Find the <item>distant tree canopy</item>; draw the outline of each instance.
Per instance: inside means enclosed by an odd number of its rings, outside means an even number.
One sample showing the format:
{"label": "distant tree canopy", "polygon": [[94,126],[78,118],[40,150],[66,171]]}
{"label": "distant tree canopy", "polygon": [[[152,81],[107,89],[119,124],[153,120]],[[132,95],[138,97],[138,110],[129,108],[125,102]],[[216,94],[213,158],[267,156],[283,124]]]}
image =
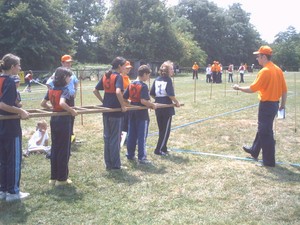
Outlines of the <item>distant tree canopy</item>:
{"label": "distant tree canopy", "polygon": [[30,69],[41,70],[49,68],[49,65],[58,65],[61,54],[73,52],[74,46],[74,41],[68,33],[72,27],[72,21],[70,17],[64,10],[65,6],[62,0],[2,0],[0,3],[0,36],[0,51],[2,56],[9,52],[16,54],[22,58],[22,63],[23,69]]}
{"label": "distant tree canopy", "polygon": [[[219,61],[224,65],[231,63],[238,65],[242,62],[250,64],[256,63],[252,53],[262,44],[266,44],[260,37],[254,26],[250,22],[250,14],[244,11],[241,4],[235,3],[227,9],[220,8],[209,0],[179,0],[178,5],[170,8],[166,6],[165,0],[110,0],[109,9],[104,0],[0,0],[0,50],[1,56],[9,52],[19,55],[22,59],[22,65],[23,69],[43,70],[52,69],[60,64],[60,57],[64,54],[71,54],[79,63],[109,63],[115,56],[120,55],[133,60],[163,61],[169,59],[177,63],[181,66],[190,67],[195,60],[202,66],[215,60]],[[287,31],[280,32],[273,43],[269,43],[274,50],[274,61],[281,66],[300,68],[300,34],[291,26]]]}
{"label": "distant tree canopy", "polygon": [[290,26],[285,32],[280,32],[280,33],[276,35],[276,39],[272,45],[274,53],[273,60],[280,66],[284,69],[287,70],[299,70],[300,66],[300,36],[299,32],[297,35],[295,28]]}

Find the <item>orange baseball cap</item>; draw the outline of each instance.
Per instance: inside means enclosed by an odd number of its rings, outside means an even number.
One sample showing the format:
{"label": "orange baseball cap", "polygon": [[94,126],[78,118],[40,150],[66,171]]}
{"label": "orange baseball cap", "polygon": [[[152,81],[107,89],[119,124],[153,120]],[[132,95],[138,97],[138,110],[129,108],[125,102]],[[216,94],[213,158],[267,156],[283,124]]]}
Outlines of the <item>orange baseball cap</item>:
{"label": "orange baseball cap", "polygon": [[73,61],[71,56],[69,55],[63,55],[61,58],[61,62],[72,62]]}
{"label": "orange baseball cap", "polygon": [[128,68],[133,68],[130,63],[129,61],[126,61],[125,65],[127,69]]}
{"label": "orange baseball cap", "polygon": [[255,54],[261,54],[268,55],[272,55],[272,49],[268,46],[261,46],[258,51],[252,53]]}

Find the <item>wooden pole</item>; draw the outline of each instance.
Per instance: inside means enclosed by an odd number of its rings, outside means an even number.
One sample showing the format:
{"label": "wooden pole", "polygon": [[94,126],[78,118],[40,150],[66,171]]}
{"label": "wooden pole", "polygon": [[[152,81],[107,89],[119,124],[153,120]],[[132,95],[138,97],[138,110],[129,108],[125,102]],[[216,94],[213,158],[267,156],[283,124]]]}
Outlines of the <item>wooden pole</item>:
{"label": "wooden pole", "polygon": [[210,100],[212,97],[212,91],[213,81],[211,79],[211,83],[210,88],[211,86],[210,91]]}
{"label": "wooden pole", "polygon": [[225,98],[226,96],[226,92],[227,84],[226,73],[226,69],[225,72],[225,76],[224,74],[225,79],[224,77],[225,82],[224,80],[225,84],[225,88],[224,93],[225,91]]}
{"label": "wooden pole", "polygon": [[[104,107],[100,105],[95,105],[97,106],[91,106],[75,107],[77,106],[71,107],[76,110],[79,115],[86,114],[102,113],[109,112],[120,112],[122,108],[110,108]],[[54,112],[50,110],[44,109],[28,109],[30,110],[25,110],[30,113],[29,114],[29,118],[45,117],[58,116],[71,115],[70,113],[65,111],[63,112]],[[0,115],[0,120],[15,119],[20,119],[19,115],[13,114],[15,115]],[[149,109],[145,106],[133,106],[131,105],[126,107],[128,112],[129,111],[136,110]],[[156,103],[157,107],[158,108],[162,108],[175,107],[175,104],[162,104]],[[180,104],[180,106],[184,106],[184,104]]]}
{"label": "wooden pole", "polygon": [[296,78],[296,72],[294,75],[294,86],[295,92],[294,90],[295,94],[294,92],[295,100],[295,127],[294,132],[297,133],[297,92],[296,83],[297,85]]}
{"label": "wooden pole", "polygon": [[194,80],[194,102],[196,102],[196,77]]}
{"label": "wooden pole", "polygon": [[[236,84],[238,84],[239,72],[237,72],[237,77]],[[238,96],[239,91],[237,90],[236,92]]]}
{"label": "wooden pole", "polygon": [[[80,86],[80,105],[82,108],[83,104],[83,99],[82,96],[83,98],[82,91],[82,79],[80,79],[81,75],[81,73],[79,78]],[[83,116],[81,113],[81,125],[83,125]],[[77,71],[77,78],[78,76],[78,69]]]}

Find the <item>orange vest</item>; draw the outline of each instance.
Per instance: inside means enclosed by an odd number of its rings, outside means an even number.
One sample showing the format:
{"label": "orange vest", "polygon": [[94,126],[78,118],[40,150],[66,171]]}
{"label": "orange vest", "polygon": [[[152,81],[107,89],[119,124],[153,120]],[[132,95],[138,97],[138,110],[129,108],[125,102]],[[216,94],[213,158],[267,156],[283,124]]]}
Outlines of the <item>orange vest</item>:
{"label": "orange vest", "polygon": [[59,112],[64,111],[62,107],[59,105],[61,104],[59,104],[62,92],[62,90],[49,90],[49,101],[51,102],[53,109],[54,112]]}
{"label": "orange vest", "polygon": [[116,86],[115,86],[117,74],[111,74],[109,78],[107,78],[104,74],[103,79],[103,83],[104,91],[107,93],[116,93]]}
{"label": "orange vest", "polygon": [[141,93],[142,85],[137,83],[132,83],[134,84],[130,84],[129,89],[129,100],[130,98],[131,102],[134,102],[139,103],[141,99],[140,95]]}

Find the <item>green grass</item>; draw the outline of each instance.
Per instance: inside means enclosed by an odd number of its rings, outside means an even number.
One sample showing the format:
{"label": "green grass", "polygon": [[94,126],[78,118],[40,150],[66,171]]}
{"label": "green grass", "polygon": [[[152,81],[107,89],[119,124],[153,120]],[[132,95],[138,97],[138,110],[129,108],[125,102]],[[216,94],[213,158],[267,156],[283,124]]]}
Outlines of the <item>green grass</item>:
{"label": "green grass", "polygon": [[[300,139],[299,110],[300,74],[287,73],[286,77],[289,89],[287,107],[287,119],[275,121],[274,125],[276,144],[276,160],[284,163],[272,168],[256,167],[254,161],[241,160],[225,157],[232,156],[244,158],[248,155],[241,150],[242,145],[252,143],[257,127],[257,95],[232,91],[230,84],[213,84],[211,93],[211,85],[204,82],[205,76],[200,75],[196,85],[197,90],[195,99],[194,90],[195,84],[190,75],[176,77],[174,81],[176,96],[184,106],[177,109],[172,124],[174,129],[171,133],[168,146],[174,151],[167,157],[158,157],[152,153],[157,140],[157,126],[153,111],[149,112],[151,118],[148,141],[148,158],[154,165],[140,165],[128,162],[125,157],[126,148],[121,150],[122,164],[128,168],[121,171],[109,172],[105,170],[103,159],[102,114],[94,114],[78,116],[75,122],[75,134],[83,142],[72,145],[72,155],[70,161],[70,177],[73,181],[73,186],[62,188],[51,188],[48,184],[50,173],[50,162],[42,155],[33,155],[23,160],[21,190],[30,192],[30,198],[22,202],[8,203],[0,202],[0,224],[205,224],[300,224],[300,166],[290,166],[291,162],[300,165],[299,146]],[[33,93],[22,93],[24,108],[29,109],[37,108],[46,91],[40,86],[33,86]],[[91,92],[97,81],[82,81],[82,105],[94,105],[99,104]],[[22,122],[24,141],[24,149],[38,119],[31,119]],[[247,74],[245,78],[247,86],[254,80],[255,74]],[[79,96],[77,96],[77,105],[81,105]],[[188,151],[198,152],[202,154],[192,154]],[[210,153],[216,155],[206,155],[202,153]]]}

